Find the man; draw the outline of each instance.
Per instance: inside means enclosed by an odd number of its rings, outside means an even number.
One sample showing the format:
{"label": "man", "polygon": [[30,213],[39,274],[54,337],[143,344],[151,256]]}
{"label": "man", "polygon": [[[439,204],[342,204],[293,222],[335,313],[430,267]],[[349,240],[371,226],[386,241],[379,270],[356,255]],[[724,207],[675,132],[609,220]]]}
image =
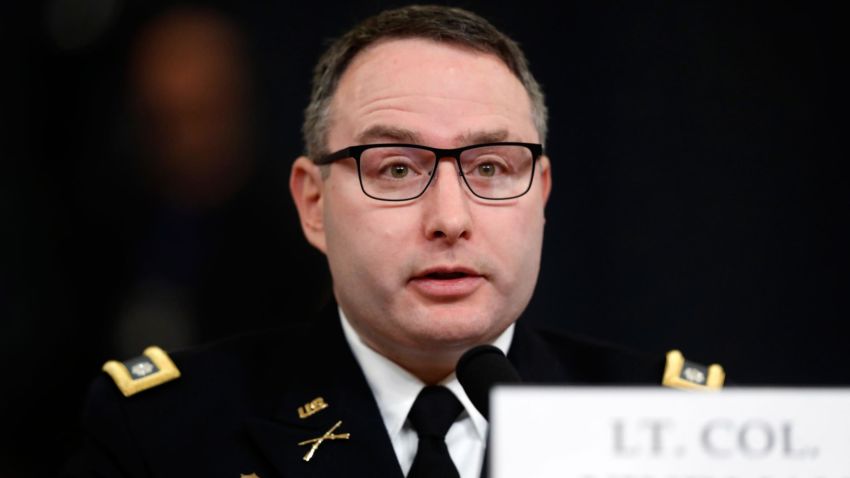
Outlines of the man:
{"label": "man", "polygon": [[[304,128],[307,154],[294,162],[289,184],[307,240],[326,255],[333,278],[335,303],[313,322],[259,337],[244,338],[174,355],[173,364],[163,352],[150,348],[143,357],[105,367],[119,387],[104,378],[94,386],[87,416],[92,444],[84,461],[89,473],[106,476],[459,476],[470,478],[481,475],[488,423],[471,403],[453,375],[458,358],[474,345],[493,344],[506,351],[526,382],[659,383],[664,361],[636,357],[602,346],[568,338],[533,334],[515,323],[530,300],[538,274],[542,244],[545,205],[551,189],[551,164],[541,149],[546,133],[546,112],[541,92],[516,44],[476,14],[445,7],[407,7],[371,17],[335,42],[318,63]],[[445,413],[448,417],[441,430],[426,430]]]}

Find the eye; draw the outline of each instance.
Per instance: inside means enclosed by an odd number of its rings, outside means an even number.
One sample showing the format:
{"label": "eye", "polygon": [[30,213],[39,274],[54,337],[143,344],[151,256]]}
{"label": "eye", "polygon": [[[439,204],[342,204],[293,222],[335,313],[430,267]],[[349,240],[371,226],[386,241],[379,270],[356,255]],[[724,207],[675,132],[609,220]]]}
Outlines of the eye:
{"label": "eye", "polygon": [[421,150],[413,148],[393,146],[381,146],[368,149],[360,157],[360,173],[371,180],[403,183],[415,180],[426,174],[432,164],[433,154],[426,150]]}
{"label": "eye", "polygon": [[391,176],[396,179],[401,179],[407,176],[410,172],[409,166],[402,164],[394,164],[390,165],[388,169]]}
{"label": "eye", "polygon": [[488,154],[473,158],[465,168],[465,174],[471,177],[475,177],[483,179],[489,179],[496,178],[510,174],[510,168],[505,159],[493,154]]}
{"label": "eye", "polygon": [[497,175],[497,168],[495,164],[491,163],[482,163],[476,166],[477,170],[479,176],[487,177],[491,177]]}

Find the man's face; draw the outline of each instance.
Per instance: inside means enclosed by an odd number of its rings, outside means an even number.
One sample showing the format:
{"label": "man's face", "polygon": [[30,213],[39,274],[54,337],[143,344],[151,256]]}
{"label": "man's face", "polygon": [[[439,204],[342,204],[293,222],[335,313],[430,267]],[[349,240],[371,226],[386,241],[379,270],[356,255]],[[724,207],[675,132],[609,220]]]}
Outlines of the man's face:
{"label": "man's face", "polygon": [[[336,298],[352,325],[372,348],[400,363],[415,357],[426,360],[434,354],[458,354],[476,344],[492,341],[521,314],[531,297],[538,275],[544,223],[544,207],[550,187],[548,159],[539,162],[530,192],[520,198],[504,201],[487,201],[473,196],[461,179],[454,159],[444,158],[439,161],[436,176],[422,197],[397,204],[368,198],[360,189],[355,160],[345,159],[332,164],[330,173],[319,185],[315,230],[307,231],[308,240],[328,255]],[[341,78],[331,106],[328,152],[349,146],[374,143],[412,143],[441,148],[452,148],[492,141],[540,142],[532,120],[530,101],[521,83],[496,56],[424,39],[404,39],[379,42],[357,55]]]}

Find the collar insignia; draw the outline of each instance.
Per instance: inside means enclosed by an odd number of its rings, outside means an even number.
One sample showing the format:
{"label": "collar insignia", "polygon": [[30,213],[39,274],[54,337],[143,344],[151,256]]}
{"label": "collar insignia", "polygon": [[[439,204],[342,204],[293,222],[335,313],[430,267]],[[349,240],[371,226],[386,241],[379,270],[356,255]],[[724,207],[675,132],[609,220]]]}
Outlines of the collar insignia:
{"label": "collar insignia", "polygon": [[328,405],[322,397],[318,397],[310,402],[305,404],[298,408],[298,412],[299,418],[304,419],[328,407]]}
{"label": "collar insignia", "polygon": [[350,433],[335,434],[334,431],[342,425],[342,421],[337,421],[335,425],[332,427],[320,437],[305,440],[298,443],[299,446],[311,445],[311,447],[303,457],[304,462],[309,462],[312,458],[320,445],[326,440],[334,440],[343,439],[348,440],[350,437]]}

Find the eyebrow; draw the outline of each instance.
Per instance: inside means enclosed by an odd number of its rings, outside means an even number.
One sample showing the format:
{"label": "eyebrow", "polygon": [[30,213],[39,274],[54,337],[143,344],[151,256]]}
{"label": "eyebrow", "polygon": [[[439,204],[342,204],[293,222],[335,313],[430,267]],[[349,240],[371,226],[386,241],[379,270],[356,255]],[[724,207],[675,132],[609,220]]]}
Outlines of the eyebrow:
{"label": "eyebrow", "polygon": [[500,130],[482,131],[472,131],[456,136],[455,140],[458,144],[467,145],[488,143],[501,142],[506,140],[510,135],[506,129],[498,129]]}
{"label": "eyebrow", "polygon": [[356,136],[356,141],[360,144],[367,144],[377,142],[394,142],[420,144],[421,140],[419,134],[411,130],[384,125],[374,125]]}
{"label": "eyebrow", "polygon": [[[356,138],[357,144],[366,144],[378,142],[394,142],[418,144],[422,144],[421,136],[415,131],[397,127],[385,125],[375,125],[360,133]],[[467,145],[498,142],[505,141],[510,135],[506,129],[500,129],[488,131],[469,131],[456,136],[454,140],[458,145]]]}

